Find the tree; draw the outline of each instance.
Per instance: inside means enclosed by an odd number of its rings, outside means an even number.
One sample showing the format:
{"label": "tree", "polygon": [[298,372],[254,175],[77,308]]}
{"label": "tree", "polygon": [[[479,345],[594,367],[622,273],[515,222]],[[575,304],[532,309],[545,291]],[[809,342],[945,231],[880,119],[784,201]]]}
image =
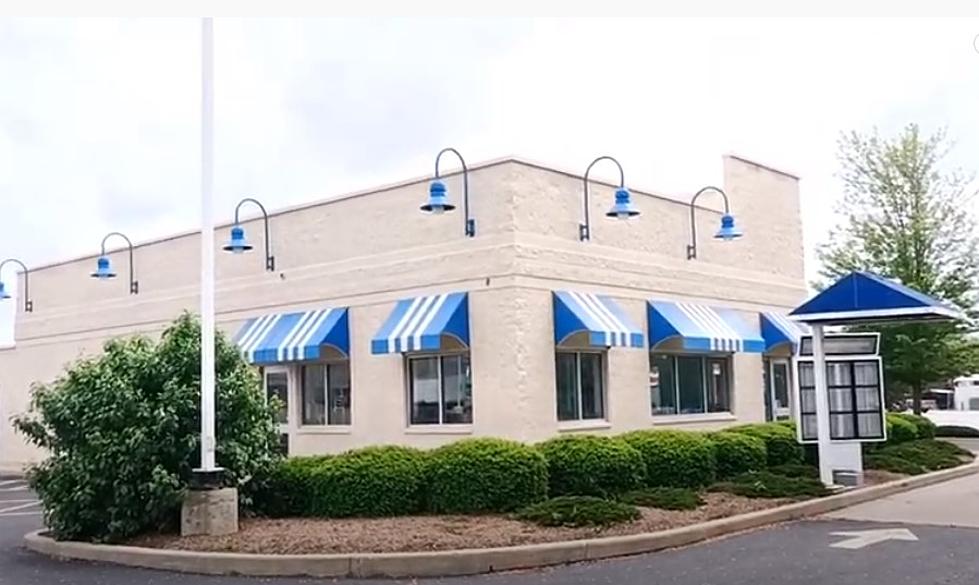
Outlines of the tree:
{"label": "tree", "polygon": [[[28,470],[28,480],[42,501],[46,523],[58,539],[118,542],[141,532],[170,528],[179,517],[179,509],[193,469],[199,466],[200,392],[200,327],[197,319],[185,313],[164,332],[158,344],[142,336],[108,341],[100,355],[75,362],[54,382],[33,387],[31,411],[14,419],[15,428],[50,454],[46,460]],[[256,483],[277,462],[277,427],[274,417],[275,404],[266,404],[260,380],[235,346],[219,334],[216,339],[216,404],[217,464],[226,469],[225,484],[239,487],[242,505],[248,505]]]}
{"label": "tree", "polygon": [[[866,270],[899,280],[904,284],[956,306],[968,315],[975,315],[979,269],[979,239],[975,234],[976,223],[970,208],[975,192],[968,189],[973,178],[956,169],[948,169],[944,161],[951,147],[944,130],[923,137],[917,125],[911,123],[895,137],[882,137],[875,131],[867,135],[853,131],[840,137],[838,155],[845,198],[837,212],[844,218],[818,250],[823,278],[832,281],[854,270]],[[979,348],[962,323],[885,325],[879,327],[887,388],[897,396],[912,395],[915,413],[921,413],[921,393],[932,384],[944,384],[955,377],[979,370]]]}

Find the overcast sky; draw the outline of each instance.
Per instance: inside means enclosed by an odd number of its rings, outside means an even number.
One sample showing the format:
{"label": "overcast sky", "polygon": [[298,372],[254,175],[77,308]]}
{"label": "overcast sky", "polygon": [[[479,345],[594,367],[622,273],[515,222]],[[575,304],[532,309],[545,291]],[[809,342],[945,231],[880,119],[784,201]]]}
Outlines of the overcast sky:
{"label": "overcast sky", "polygon": [[[577,170],[599,154],[613,154],[623,163],[630,186],[686,194],[721,178],[721,154],[732,151],[801,175],[808,274],[815,275],[812,251],[833,223],[832,203],[839,196],[834,145],[840,132],[848,129],[894,131],[911,121],[931,130],[945,125],[958,144],[954,163],[979,171],[979,123],[979,20],[630,20],[216,20],[215,25],[216,109],[216,210],[223,221],[241,196],[255,195],[273,209],[430,172],[434,154],[443,146],[456,146],[471,162],[514,154]],[[15,255],[30,265],[95,251],[104,233],[119,229],[139,241],[195,227],[199,217],[200,23],[196,20],[0,20],[0,259]],[[13,303],[0,304],[0,344],[11,341]],[[3,276],[12,289],[15,269],[7,267]]]}

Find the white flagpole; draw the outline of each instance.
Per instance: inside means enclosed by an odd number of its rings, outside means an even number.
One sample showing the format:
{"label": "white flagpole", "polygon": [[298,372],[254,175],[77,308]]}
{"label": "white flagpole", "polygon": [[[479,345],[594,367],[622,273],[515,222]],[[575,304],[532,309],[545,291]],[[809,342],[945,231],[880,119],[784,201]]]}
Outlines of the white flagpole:
{"label": "white flagpole", "polygon": [[201,370],[201,471],[208,472],[215,470],[215,352],[214,341],[215,329],[214,236],[213,193],[213,18],[202,18],[202,103],[201,132],[201,222]]}

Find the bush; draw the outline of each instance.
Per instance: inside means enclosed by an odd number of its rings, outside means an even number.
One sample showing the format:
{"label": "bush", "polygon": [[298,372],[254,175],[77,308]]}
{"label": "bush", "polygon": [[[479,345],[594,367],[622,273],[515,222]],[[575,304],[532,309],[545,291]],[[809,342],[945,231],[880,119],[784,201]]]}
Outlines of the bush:
{"label": "bush", "polygon": [[784,464],[769,468],[768,471],[775,474],[790,477],[805,477],[819,479],[819,468],[814,466],[805,464]]}
{"label": "bush", "polygon": [[949,425],[936,426],[935,435],[937,437],[948,437],[953,438],[957,437],[962,438],[970,438],[979,437],[979,430],[969,427]]}
{"label": "bush", "polygon": [[606,526],[614,524],[633,521],[642,516],[635,507],[619,502],[606,500],[590,496],[562,496],[525,507],[515,515],[518,519],[546,526],[565,526],[570,527],[593,526]]}
{"label": "bush", "polygon": [[886,417],[887,431],[887,444],[896,444],[916,440],[918,431],[917,427],[911,422],[900,417],[894,413],[887,413]]}
{"label": "bush", "polygon": [[700,487],[712,483],[716,475],[716,462],[713,444],[705,434],[687,431],[664,430],[654,431],[633,431],[620,437],[641,453],[646,466],[646,482],[648,486],[681,487]]}
{"label": "bush", "polygon": [[797,464],[803,462],[803,448],[797,441],[794,426],[779,422],[775,423],[764,423],[743,425],[726,429],[726,432],[740,433],[759,438],[765,442],[768,459],[768,467],[786,464]]}
{"label": "bush", "polygon": [[719,491],[751,498],[789,498],[818,497],[826,495],[830,492],[819,480],[805,477],[788,477],[764,471],[744,473],[733,478],[729,481],[716,484],[709,489],[713,491]]}
{"label": "bush", "polygon": [[317,469],[329,460],[331,456],[314,456],[312,457],[295,457],[280,461],[260,480],[261,485],[254,498],[254,509],[256,513],[271,517],[293,517],[310,515],[313,508],[314,496],[312,485]]}
{"label": "bush", "polygon": [[921,439],[930,439],[936,437],[936,425],[926,417],[909,413],[889,413],[887,417],[895,417],[906,421],[914,425],[916,429],[916,438]]}
{"label": "bush", "polygon": [[927,469],[916,463],[890,455],[881,455],[877,453],[873,453],[864,457],[864,464],[867,469],[881,470],[908,475],[918,475],[927,472]]}
{"label": "bush", "polygon": [[668,510],[693,510],[705,503],[697,492],[687,488],[658,487],[632,491],[619,496],[619,501],[635,506],[650,507]]}
{"label": "bush", "polygon": [[421,511],[425,471],[425,453],[416,449],[398,446],[377,446],[350,451],[338,456],[327,459],[314,468],[309,485],[311,496],[310,506],[305,515],[334,518],[349,517],[377,517],[414,514]]}
{"label": "bush", "polygon": [[507,512],[546,499],[548,481],[546,460],[538,450],[516,442],[498,439],[481,438],[462,440],[431,451],[427,467],[428,499],[429,510],[438,513],[464,513]]}
{"label": "bush", "polygon": [[715,449],[717,477],[725,478],[749,471],[756,471],[765,468],[767,461],[767,450],[764,441],[757,437],[742,433],[719,432],[709,435]]}
{"label": "bush", "polygon": [[645,465],[641,454],[626,442],[619,439],[589,435],[572,435],[555,438],[540,444],[538,448],[547,460],[550,496],[573,495],[610,496],[643,486],[645,476]]}
{"label": "bush", "polygon": [[973,459],[972,453],[944,440],[925,439],[895,444],[888,444],[874,451],[865,457],[865,463],[868,468],[881,469],[902,473],[916,474],[959,466]]}
{"label": "bush", "polygon": [[[32,443],[48,452],[47,460],[29,469],[28,480],[42,502],[46,523],[55,538],[112,543],[143,532],[165,529],[174,525],[193,469],[199,466],[200,328],[196,319],[185,313],[166,330],[158,343],[140,336],[106,342],[101,355],[77,361],[52,383],[33,387],[30,411],[16,418],[13,425]],[[216,336],[216,463],[225,469],[224,484],[238,487],[241,504],[248,507],[258,485],[250,478],[266,476],[277,460],[278,433],[274,417],[276,403],[267,404],[261,382],[233,344],[220,334]]]}

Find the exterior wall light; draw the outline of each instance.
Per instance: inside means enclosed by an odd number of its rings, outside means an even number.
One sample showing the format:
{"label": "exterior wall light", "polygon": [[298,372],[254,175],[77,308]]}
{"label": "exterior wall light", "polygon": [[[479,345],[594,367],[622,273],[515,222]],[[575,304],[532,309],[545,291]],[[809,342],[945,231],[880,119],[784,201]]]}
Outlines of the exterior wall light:
{"label": "exterior wall light", "polygon": [[450,147],[442,150],[438,153],[435,163],[435,179],[430,185],[430,195],[428,201],[420,207],[421,211],[437,215],[454,210],[456,205],[449,203],[446,185],[440,179],[439,163],[443,154],[450,152],[458,158],[462,166],[463,178],[463,199],[465,218],[465,236],[474,238],[476,231],[476,225],[475,220],[471,215],[469,204],[468,169],[464,159],[456,149]]}
{"label": "exterior wall light", "polygon": [[118,232],[111,232],[104,237],[101,244],[101,254],[97,261],[97,270],[89,275],[92,277],[101,280],[108,280],[116,277],[118,275],[113,270],[109,259],[106,255],[105,245],[107,240],[114,235],[122,238],[127,242],[129,253],[129,270],[130,294],[134,295],[139,293],[139,283],[134,277],[134,261],[133,246],[131,240],[123,234]]}
{"label": "exterior wall light", "polygon": [[714,191],[722,195],[724,203],[724,213],[721,219],[721,226],[714,235],[715,238],[727,241],[741,237],[743,233],[741,229],[735,225],[735,220],[733,215],[731,215],[729,201],[727,194],[722,189],[712,186],[708,186],[699,190],[692,198],[690,204],[691,243],[687,245],[687,260],[697,258],[697,237],[695,217],[695,203],[700,195],[708,191]]}
{"label": "exterior wall light", "polygon": [[632,204],[630,191],[624,187],[624,173],[622,167],[616,159],[610,156],[601,156],[592,161],[588,166],[584,175],[583,184],[583,200],[584,222],[579,224],[579,241],[590,241],[589,184],[589,175],[592,168],[595,164],[603,160],[609,160],[617,166],[620,174],[620,184],[615,194],[615,201],[613,205],[606,213],[607,217],[625,220],[640,215],[640,211]]}
{"label": "exterior wall light", "polygon": [[244,229],[240,226],[239,215],[241,207],[246,203],[253,203],[262,211],[264,223],[266,271],[275,271],[276,267],[275,262],[275,258],[271,252],[270,225],[268,213],[263,205],[255,199],[251,198],[244,198],[237,205],[235,209],[235,214],[234,225],[231,230],[231,236],[229,242],[222,247],[223,251],[239,254],[252,250],[253,246],[246,240]]}
{"label": "exterior wall light", "polygon": [[[0,276],[4,266],[8,263],[16,263],[22,268],[24,276],[24,311],[29,313],[33,311],[33,302],[30,297],[29,288],[29,270],[23,262],[14,258],[10,258],[0,262]],[[0,301],[10,299],[10,294],[5,289],[4,283],[0,279]]]}

